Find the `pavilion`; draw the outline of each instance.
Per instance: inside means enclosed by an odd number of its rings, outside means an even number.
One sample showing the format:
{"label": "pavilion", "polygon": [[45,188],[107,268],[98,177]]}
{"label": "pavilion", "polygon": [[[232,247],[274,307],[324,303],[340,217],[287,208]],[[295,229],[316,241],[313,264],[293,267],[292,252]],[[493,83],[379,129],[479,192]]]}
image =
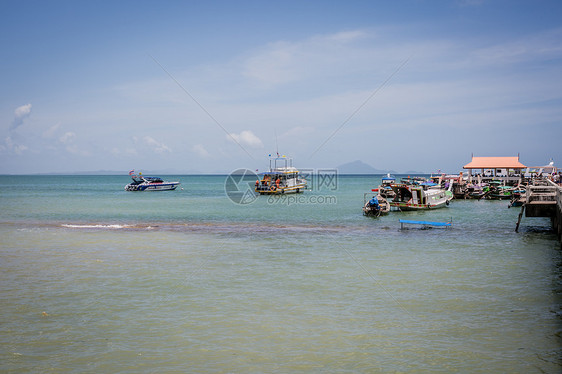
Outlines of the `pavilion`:
{"label": "pavilion", "polygon": [[509,181],[517,181],[521,178],[522,170],[528,168],[519,161],[519,156],[515,157],[478,157],[472,156],[472,161],[463,167],[464,169],[468,169],[469,181],[473,175],[473,170],[481,170],[480,175],[484,178],[492,179],[493,178],[497,179],[499,177],[504,180]]}

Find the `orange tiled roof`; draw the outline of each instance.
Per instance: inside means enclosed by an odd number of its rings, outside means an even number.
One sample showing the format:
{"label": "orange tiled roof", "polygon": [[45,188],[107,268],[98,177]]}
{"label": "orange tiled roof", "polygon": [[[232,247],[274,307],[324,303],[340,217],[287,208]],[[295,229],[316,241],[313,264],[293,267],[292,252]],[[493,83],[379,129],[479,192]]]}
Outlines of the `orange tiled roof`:
{"label": "orange tiled roof", "polygon": [[519,162],[519,157],[473,157],[471,162],[462,168],[466,169],[521,169],[525,168],[527,167]]}

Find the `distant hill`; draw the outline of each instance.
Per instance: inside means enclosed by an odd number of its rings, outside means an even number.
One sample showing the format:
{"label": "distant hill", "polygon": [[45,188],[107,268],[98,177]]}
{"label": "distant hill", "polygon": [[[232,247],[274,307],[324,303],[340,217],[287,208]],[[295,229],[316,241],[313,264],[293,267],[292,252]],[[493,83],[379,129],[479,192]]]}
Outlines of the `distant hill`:
{"label": "distant hill", "polygon": [[389,173],[396,174],[396,172],[392,170],[387,170],[377,169],[359,160],[340,165],[337,168],[339,174],[384,174]]}

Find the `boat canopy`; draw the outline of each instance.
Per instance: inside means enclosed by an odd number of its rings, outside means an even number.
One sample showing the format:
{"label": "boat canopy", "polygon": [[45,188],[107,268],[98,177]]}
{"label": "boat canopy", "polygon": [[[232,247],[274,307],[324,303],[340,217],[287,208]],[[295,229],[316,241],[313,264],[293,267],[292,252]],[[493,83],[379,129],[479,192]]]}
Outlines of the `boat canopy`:
{"label": "boat canopy", "polygon": [[298,173],[298,170],[294,169],[295,170],[284,170],[270,171],[259,173],[259,175],[280,175],[293,174]]}

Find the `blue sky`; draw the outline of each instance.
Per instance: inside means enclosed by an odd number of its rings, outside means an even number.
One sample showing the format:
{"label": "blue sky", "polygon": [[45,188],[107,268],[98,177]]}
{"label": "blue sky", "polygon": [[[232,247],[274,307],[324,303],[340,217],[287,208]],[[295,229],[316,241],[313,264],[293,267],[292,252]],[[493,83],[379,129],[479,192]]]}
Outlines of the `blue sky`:
{"label": "blue sky", "polygon": [[552,158],[559,167],[562,161],[562,1],[436,1],[214,1],[0,1],[0,173],[60,172],[132,169],[224,173],[243,167],[262,170],[268,166],[268,154],[277,151],[293,158],[296,167],[324,169],[360,159],[378,169],[458,172],[474,156],[517,156],[528,166],[544,165]]}

